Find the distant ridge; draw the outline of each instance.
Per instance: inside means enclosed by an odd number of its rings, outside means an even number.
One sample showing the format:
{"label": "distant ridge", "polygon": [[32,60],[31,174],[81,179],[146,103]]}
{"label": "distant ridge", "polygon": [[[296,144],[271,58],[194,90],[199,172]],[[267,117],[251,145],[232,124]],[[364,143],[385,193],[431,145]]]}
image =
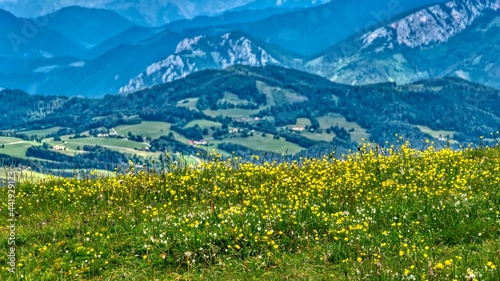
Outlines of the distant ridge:
{"label": "distant ridge", "polygon": [[132,92],[147,87],[176,80],[198,71],[206,69],[222,69],[236,64],[254,66],[278,65],[285,66],[291,66],[294,62],[292,57],[285,56],[286,52],[272,47],[241,32],[232,32],[217,36],[198,36],[191,38],[187,38],[178,43],[175,53],[162,60],[147,67],[146,71],[140,74],[126,85],[120,88],[120,92]]}
{"label": "distant ridge", "polygon": [[40,21],[44,20],[47,22],[46,27],[58,32],[71,39],[87,47],[91,47],[100,44],[105,40],[122,32],[134,26],[133,23],[112,11],[102,9],[90,8],[85,8],[77,6],[69,6],[41,18]]}
{"label": "distant ridge", "polygon": [[386,82],[406,83],[422,79],[449,76],[454,76],[500,88],[500,56],[496,55],[500,52],[500,0],[455,0],[443,4],[435,5],[414,12],[380,27],[376,27],[367,32],[358,34],[334,46],[321,55],[309,61],[307,65],[307,70],[323,76],[336,82],[348,84],[364,84]]}

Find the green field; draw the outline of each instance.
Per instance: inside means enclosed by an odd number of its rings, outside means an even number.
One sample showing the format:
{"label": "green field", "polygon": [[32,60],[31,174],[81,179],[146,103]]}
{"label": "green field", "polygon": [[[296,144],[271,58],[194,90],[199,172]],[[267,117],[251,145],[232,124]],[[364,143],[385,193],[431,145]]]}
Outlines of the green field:
{"label": "green field", "polygon": [[240,118],[249,118],[252,114],[256,114],[261,110],[259,109],[251,110],[235,108],[236,109],[229,109],[209,110],[204,110],[203,113],[209,116],[214,117],[221,116],[225,117]]}
{"label": "green field", "polygon": [[134,148],[140,149],[149,146],[145,143],[141,143],[124,139],[106,138],[99,138],[95,137],[85,138],[70,139],[67,137],[60,138],[65,141],[65,146],[71,149],[77,150],[76,149],[79,145],[81,149],[83,145],[98,145],[112,149],[125,149],[134,150]]}
{"label": "green field", "polygon": [[422,132],[430,135],[435,138],[443,137],[444,138],[449,137],[451,140],[453,137],[453,135],[457,132],[455,131],[437,130],[433,130],[426,126],[417,126],[420,130]]}
{"label": "green field", "polygon": [[309,118],[297,118],[296,124],[294,125],[302,127],[308,126],[311,126],[311,122]]}
{"label": "green field", "polygon": [[108,148],[116,151],[122,153],[130,155],[137,155],[141,157],[147,158],[151,158],[155,159],[159,157],[161,154],[161,152],[156,152],[144,151],[134,150],[129,148],[111,147],[106,147]]}
{"label": "green field", "polygon": [[218,122],[215,122],[207,120],[194,120],[185,125],[185,128],[193,127],[196,125],[203,129],[204,128],[209,128],[214,127],[218,128],[222,127],[222,124]]}
{"label": "green field", "polygon": [[7,144],[23,141],[22,139],[18,138],[10,137],[6,137],[0,136],[0,144]]}
{"label": "green field", "polygon": [[32,146],[39,146],[42,144],[40,143],[28,141],[25,141],[21,139],[8,137],[0,137],[0,144],[2,144],[6,146],[4,148],[0,148],[0,153],[3,154],[18,158],[23,158],[23,159],[27,158],[26,153],[27,149]]}
{"label": "green field", "polygon": [[324,131],[321,133],[305,132],[299,133],[303,136],[308,138],[312,140],[328,142],[332,142],[333,139],[335,135],[334,133],[328,134]]}
{"label": "green field", "polygon": [[21,183],[32,182],[34,182],[47,178],[47,175],[33,171],[29,170],[9,169],[4,168],[0,168],[0,179],[4,180],[7,178],[7,174],[10,172],[15,172],[16,174],[16,180]]}
{"label": "green field", "polygon": [[199,98],[189,98],[191,99],[186,99],[178,102],[177,105],[178,106],[186,107],[192,110],[198,111],[196,110],[198,110],[196,106],[197,102],[198,102]]}
{"label": "green field", "polygon": [[53,146],[58,145],[63,146],[67,149],[63,150],[54,150],[57,152],[66,155],[71,156],[75,156],[79,154],[87,153],[87,152],[82,150],[78,150],[70,148],[63,143],[53,142],[54,141],[48,143]]}
{"label": "green field", "polygon": [[45,136],[49,134],[56,133],[62,127],[60,127],[56,126],[58,127],[53,127],[45,129],[36,130],[22,131],[18,133],[23,134],[29,136],[35,136],[41,137]]}
{"label": "green field", "polygon": [[[141,157],[157,159],[161,154],[161,152],[153,152],[137,150],[133,148],[142,149],[148,147],[148,143],[141,143],[124,139],[106,138],[99,138],[93,137],[70,139],[73,135],[61,136],[62,142],[55,142],[52,138],[45,141],[52,146],[60,145],[64,146],[67,150],[57,150],[58,153],[73,156],[80,153],[84,153],[83,148],[84,145],[98,145],[122,153],[130,155],[137,155]],[[128,126],[121,126],[116,129],[119,134],[126,134],[130,131],[135,135],[141,135],[153,138],[158,138],[171,132],[170,129],[171,124],[164,122],[144,122],[140,124]],[[11,137],[0,137],[0,145],[5,145],[5,148],[0,148],[0,154],[5,154],[13,157],[27,159],[26,154],[27,149],[32,146],[40,146],[42,143],[33,142]],[[172,131],[176,140],[188,144],[188,139],[177,133]],[[82,135],[88,135],[88,132],[83,132]],[[197,160],[192,159],[193,164],[197,162]],[[43,158],[38,160],[46,161]],[[205,123],[210,121],[201,121]],[[215,122],[213,125],[219,124]],[[29,159],[37,159],[31,157]],[[81,148],[78,151],[77,147]]]}
{"label": "green field", "polygon": [[170,131],[171,123],[164,122],[144,121],[139,124],[133,125],[125,125],[116,127],[115,129],[118,134],[125,136],[130,132],[134,135],[141,135],[144,137],[148,137],[153,139],[157,139],[162,136],[166,136]]}
{"label": "green field", "polygon": [[[329,115],[318,118],[318,122],[320,123],[320,128],[324,129],[328,128],[332,126],[338,126],[346,129],[351,135],[351,140],[356,142],[360,142],[364,139],[369,139],[369,135],[366,130],[356,123],[347,121],[343,116],[336,114],[329,114]],[[349,131],[354,128],[354,131],[350,132]]]}
{"label": "green field", "polygon": [[237,95],[226,91],[224,94],[223,100],[222,98],[220,101],[221,102],[226,102],[230,104],[237,105],[245,105],[249,103],[247,100],[240,99]]}
{"label": "green field", "polygon": [[256,133],[254,136],[250,136],[246,138],[239,137],[231,138],[227,138],[221,141],[213,140],[215,141],[209,141],[215,144],[224,143],[231,143],[241,145],[253,150],[257,150],[268,151],[277,153],[282,154],[286,153],[290,155],[291,154],[296,154],[304,149],[296,144],[286,141],[283,137],[278,140],[274,139],[273,136],[268,134],[264,137],[259,133]]}
{"label": "green field", "polygon": [[[68,153],[78,153],[77,147],[83,148],[84,145],[98,145],[118,152],[127,154],[132,155],[137,155],[142,157],[146,157],[156,158],[160,156],[161,152],[151,152],[147,151],[135,150],[134,148],[140,149],[148,147],[148,144],[144,143],[141,143],[124,139],[104,138],[88,138],[70,139],[66,137],[61,138],[66,142],[62,144],[70,150],[65,152]],[[63,151],[61,151],[61,153],[66,153]]]}
{"label": "green field", "polygon": [[[15,187],[15,211],[19,216],[15,223],[15,234],[6,219],[10,214],[5,210],[0,244],[8,245],[10,236],[15,240],[15,258],[16,274],[9,273],[8,247],[0,257],[0,280],[52,280],[56,281],[111,280],[259,280],[410,281],[414,280],[439,281],[500,281],[500,160],[500,148],[466,149],[462,151],[427,149],[423,151],[403,145],[397,151],[388,148],[381,154],[375,154],[370,143],[365,143],[358,152],[342,160],[315,158],[277,164],[255,157],[255,163],[243,163],[236,159],[207,161],[194,167],[171,165],[168,173],[146,172],[130,173],[107,177],[92,174],[86,179],[50,177],[42,182],[24,183]],[[0,195],[5,200],[1,207],[7,209],[8,188],[1,188]]]}
{"label": "green field", "polygon": [[[77,170],[73,169],[62,169],[64,170],[59,170],[53,171],[52,175],[54,176],[58,176],[64,173],[67,173],[76,174],[81,177],[87,177],[91,176],[96,177],[94,176],[107,177],[113,177],[116,175],[113,171],[97,169],[81,169]],[[116,171],[119,172],[121,171]]]}
{"label": "green field", "polygon": [[141,135],[145,137],[148,137],[152,139],[157,139],[162,136],[166,136],[170,133],[172,133],[175,139],[186,144],[187,144],[189,140],[183,136],[176,132],[170,130],[172,124],[167,122],[144,121],[139,124],[119,126],[115,129],[119,134],[125,136],[130,132],[135,135]]}
{"label": "green field", "polygon": [[285,104],[291,104],[295,103],[307,101],[307,98],[296,93],[292,91],[284,89],[277,87],[273,87],[269,86],[263,82],[257,80],[257,88],[261,93],[265,94],[267,98],[267,102],[268,106],[278,105]]}

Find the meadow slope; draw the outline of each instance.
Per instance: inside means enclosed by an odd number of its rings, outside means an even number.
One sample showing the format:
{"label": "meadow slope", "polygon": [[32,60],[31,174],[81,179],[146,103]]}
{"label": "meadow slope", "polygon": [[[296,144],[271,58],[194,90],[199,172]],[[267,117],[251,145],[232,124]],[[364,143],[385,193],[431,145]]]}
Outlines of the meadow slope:
{"label": "meadow slope", "polygon": [[[410,148],[408,144],[383,149],[365,142],[359,152],[339,158],[328,157],[279,164],[271,159],[253,158],[253,163],[242,163],[237,157],[222,162],[216,154],[205,155],[208,161],[192,166],[167,160],[162,164],[166,172],[129,170],[111,177],[93,174],[84,180],[56,178],[16,186],[16,275],[9,273],[6,254],[0,256],[0,280],[15,280],[22,277],[26,280],[494,280],[500,280],[500,147],[465,148],[459,151],[429,147],[418,150]],[[0,245],[7,254],[8,249],[7,187],[1,190],[2,208]]]}

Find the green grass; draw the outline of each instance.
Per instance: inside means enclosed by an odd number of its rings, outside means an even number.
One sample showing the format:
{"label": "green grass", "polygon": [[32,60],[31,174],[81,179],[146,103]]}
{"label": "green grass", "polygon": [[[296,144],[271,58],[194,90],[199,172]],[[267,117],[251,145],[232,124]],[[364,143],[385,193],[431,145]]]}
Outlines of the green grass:
{"label": "green grass", "polygon": [[163,153],[159,152],[141,151],[137,150],[133,150],[129,148],[107,147],[109,148],[116,151],[126,154],[131,155],[136,155],[145,158],[149,158],[156,159]]}
{"label": "green grass", "polygon": [[290,103],[290,104],[303,102],[307,100],[307,98],[296,93],[290,90],[286,90],[278,87],[272,87],[260,81],[257,81],[257,88],[261,93],[265,94],[267,98],[267,102],[268,106],[278,105]]}
{"label": "green grass", "polygon": [[327,142],[331,142],[335,135],[334,133],[328,134],[327,133],[323,131],[322,133],[304,132],[301,133],[301,135],[308,138],[312,140],[323,141]]}
{"label": "green grass", "polygon": [[29,170],[8,169],[4,168],[0,168],[0,179],[3,180],[7,179],[7,176],[9,172],[15,172],[17,180],[22,183],[28,183],[37,182],[41,180],[45,179],[49,176],[48,175]]}
{"label": "green grass", "polygon": [[[161,153],[159,152],[151,152],[147,151],[135,150],[134,148],[140,149],[148,146],[148,144],[144,143],[137,142],[124,139],[104,138],[87,138],[69,139],[66,135],[61,139],[66,142],[61,144],[70,149],[67,151],[59,151],[62,153],[70,155],[74,155],[77,153],[84,153],[82,150],[84,145],[97,145],[122,153],[130,155],[136,155],[147,158],[150,157],[154,159],[158,158]],[[76,149],[80,146],[80,150]],[[179,135],[176,137],[180,137]]]}
{"label": "green grass", "polygon": [[[75,135],[61,136],[62,142],[56,142],[51,139],[46,140],[51,146],[61,145],[67,148],[67,150],[58,152],[66,155],[73,156],[80,153],[86,153],[82,150],[84,145],[99,145],[107,148],[113,150],[130,155],[137,155],[146,158],[157,158],[162,154],[159,152],[154,152],[135,150],[134,148],[142,149],[149,145],[146,143],[141,143],[123,139],[107,138],[85,138],[69,139]],[[153,138],[158,138],[163,135],[169,135],[171,124],[164,122],[144,122],[140,124],[129,126],[121,126],[116,128],[118,133],[126,135],[129,131],[136,135],[141,135]],[[0,137],[0,145],[4,144],[5,148],[0,148],[0,153],[18,158],[27,159],[26,152],[29,147],[34,146],[40,146],[41,143],[26,141],[18,138],[6,137]],[[175,132],[172,132],[176,140],[180,141],[187,144],[189,140]],[[83,135],[88,135],[88,132],[84,132]],[[31,156],[30,159],[37,159]],[[192,162],[197,162],[193,158]],[[80,146],[80,150],[76,149]],[[45,161],[43,159],[38,160]]]}
{"label": "green grass", "polygon": [[134,148],[142,148],[147,147],[147,144],[124,139],[106,138],[98,138],[94,137],[88,138],[84,138],[70,139],[66,137],[61,137],[65,142],[65,146],[71,149],[76,149],[77,146],[83,147],[83,145],[98,145],[109,148],[114,149],[123,149],[134,150]]}
{"label": "green grass", "polygon": [[35,136],[35,135],[40,137],[45,136],[49,134],[56,133],[62,127],[57,126],[55,127],[48,128],[44,129],[36,130],[22,131],[18,133],[26,135],[29,136]]}
{"label": "green grass", "polygon": [[0,148],[0,152],[1,154],[5,154],[13,157],[26,159],[27,158],[26,153],[29,147],[34,146],[40,146],[41,144],[36,142],[26,141],[22,140],[22,139],[6,137],[0,137],[0,144],[2,144],[6,146],[4,148]]}
{"label": "green grass", "polygon": [[366,130],[356,123],[347,121],[343,116],[336,114],[329,114],[329,115],[318,118],[318,122],[320,123],[320,128],[324,129],[328,128],[332,126],[337,126],[345,128],[348,131],[353,129],[355,131],[349,132],[352,140],[356,142],[360,142],[364,139],[369,139],[369,135]]}
{"label": "green grass", "polygon": [[437,138],[442,137],[444,138],[449,137],[451,140],[453,137],[453,135],[457,132],[455,131],[435,130],[433,130],[426,126],[417,126],[422,132],[430,135],[434,138]]}
{"label": "green grass", "polygon": [[250,102],[249,101],[241,99],[235,94],[225,91],[224,96],[219,102],[226,102],[230,104],[237,105],[246,105]]}
{"label": "green grass", "polygon": [[[428,149],[424,151],[412,150],[405,145],[396,150],[386,149],[382,156],[366,143],[357,154],[348,156],[342,161],[326,158],[279,164],[274,164],[255,159],[255,163],[241,163],[234,159],[209,161],[195,167],[179,165],[167,160],[168,173],[142,172],[106,177],[93,172],[88,180],[48,178],[34,183],[24,183],[16,186],[16,212],[20,215],[16,222],[15,237],[17,276],[8,272],[7,253],[0,255],[0,280],[64,280],[368,280],[466,280],[465,276],[474,274],[477,280],[500,280],[500,148],[466,149],[462,151]],[[10,233],[4,211],[0,240],[6,252]],[[2,209],[7,208],[8,189],[0,190]]]}
{"label": "green grass", "polygon": [[300,126],[304,127],[307,126],[311,126],[311,122],[309,118],[297,118],[296,125],[296,126]]}
{"label": "green grass", "polygon": [[189,108],[189,109],[197,111],[198,110],[196,106],[197,102],[198,102],[199,98],[189,98],[191,99],[186,99],[181,101],[177,103],[177,106],[180,106]]}
{"label": "green grass", "polygon": [[115,128],[118,134],[125,136],[130,132],[135,135],[141,135],[144,137],[148,137],[153,139],[157,139],[162,136],[167,136],[170,131],[171,123],[164,122],[144,121],[139,124],[133,125],[127,125],[119,126]]}
{"label": "green grass", "polygon": [[220,115],[224,117],[241,118],[248,118],[253,114],[254,114],[258,113],[261,109],[250,110],[244,109],[240,109],[236,108],[234,109],[229,109],[209,110],[204,110],[203,113],[207,115],[212,117],[216,117]]}
{"label": "green grass", "polygon": [[58,145],[63,146],[67,149],[65,150],[54,150],[55,152],[70,156],[75,156],[79,154],[87,153],[86,151],[82,150],[75,150],[77,149],[67,147],[66,144],[61,142],[62,143],[54,142],[48,142],[48,143],[53,146]]}
{"label": "green grass", "polygon": [[268,134],[264,137],[259,133],[255,133],[254,136],[250,136],[246,138],[238,137],[231,138],[227,138],[221,141],[213,140],[215,141],[209,141],[215,144],[224,143],[222,142],[236,144],[244,146],[253,150],[260,150],[272,152],[282,154],[286,153],[290,155],[296,154],[304,149],[296,144],[286,141],[283,137],[278,140],[273,138],[273,136]]}
{"label": "green grass", "polygon": [[[73,169],[63,169],[61,170],[56,170],[52,172],[53,177],[54,176],[58,176],[64,173],[67,173],[78,174],[78,176],[86,178],[90,176],[91,174],[95,176],[108,177],[113,177],[116,175],[113,171],[98,169],[81,169],[77,170]],[[45,175],[45,179],[49,177],[49,175]]]}
{"label": "green grass", "polygon": [[196,125],[203,129],[204,128],[209,128],[214,127],[218,128],[222,127],[222,124],[218,122],[215,122],[207,120],[194,120],[185,125],[185,128],[193,127]]}
{"label": "green grass", "polygon": [[10,137],[6,137],[0,136],[0,144],[9,144],[11,143],[23,141],[22,139],[18,138]]}

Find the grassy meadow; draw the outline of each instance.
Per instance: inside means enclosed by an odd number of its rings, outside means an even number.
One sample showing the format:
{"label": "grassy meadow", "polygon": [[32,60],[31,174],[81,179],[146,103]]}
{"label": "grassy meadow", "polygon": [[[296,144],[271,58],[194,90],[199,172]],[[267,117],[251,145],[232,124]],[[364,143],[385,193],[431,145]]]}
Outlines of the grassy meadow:
{"label": "grassy meadow", "polygon": [[500,148],[465,148],[460,151],[444,149],[438,151],[431,146],[422,150],[411,149],[406,143],[399,148],[382,149],[367,143],[357,153],[338,159],[327,157],[279,164],[270,159],[254,158],[253,163],[243,163],[237,157],[222,161],[214,154],[209,155],[207,160],[194,166],[167,161],[164,166],[167,172],[129,170],[111,177],[93,173],[83,180],[50,177],[39,181],[19,184],[16,188],[16,274],[8,273],[7,257],[8,245],[7,188],[1,189],[2,231],[0,242],[5,253],[0,256],[0,280],[168,280],[493,280],[500,279]]}
{"label": "grassy meadow", "polygon": [[5,154],[13,157],[24,158],[22,159],[27,158],[26,153],[29,147],[34,146],[38,146],[42,144],[30,141],[26,141],[19,138],[9,137],[0,137],[0,145],[3,145],[3,148],[0,148],[0,152],[1,154]]}

